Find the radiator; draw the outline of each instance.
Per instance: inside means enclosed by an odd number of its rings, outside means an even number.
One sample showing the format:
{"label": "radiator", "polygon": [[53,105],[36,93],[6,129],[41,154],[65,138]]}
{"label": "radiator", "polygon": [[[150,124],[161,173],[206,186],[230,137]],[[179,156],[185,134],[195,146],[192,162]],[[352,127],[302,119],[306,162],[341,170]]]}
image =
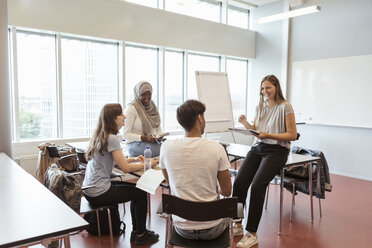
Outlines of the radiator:
{"label": "radiator", "polygon": [[39,155],[36,154],[32,155],[24,155],[20,156],[19,161],[20,166],[27,172],[30,174],[35,177],[36,175],[37,164],[38,156]]}

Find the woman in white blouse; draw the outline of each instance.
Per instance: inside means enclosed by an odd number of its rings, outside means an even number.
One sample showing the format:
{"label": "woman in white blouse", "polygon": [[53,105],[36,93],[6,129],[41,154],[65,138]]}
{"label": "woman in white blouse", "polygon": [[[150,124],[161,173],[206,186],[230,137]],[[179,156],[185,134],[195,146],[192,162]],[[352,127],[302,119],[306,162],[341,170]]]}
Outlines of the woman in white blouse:
{"label": "woman in white blouse", "polygon": [[152,156],[155,157],[159,156],[160,152],[161,142],[160,144],[161,138],[160,138],[162,131],[160,125],[160,116],[157,108],[155,104],[151,99],[152,95],[152,86],[147,81],[141,81],[135,85],[134,90],[135,99],[130,103],[128,105],[124,112],[127,118],[123,131],[123,136],[127,143],[127,149],[130,156],[135,157],[142,155],[147,146],[149,146],[152,152]]}

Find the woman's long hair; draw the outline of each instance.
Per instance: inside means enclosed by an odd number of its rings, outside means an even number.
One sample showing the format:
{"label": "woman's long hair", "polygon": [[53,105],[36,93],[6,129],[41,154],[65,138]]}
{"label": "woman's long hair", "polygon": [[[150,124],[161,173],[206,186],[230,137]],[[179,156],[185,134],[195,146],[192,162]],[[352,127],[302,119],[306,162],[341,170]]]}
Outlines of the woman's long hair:
{"label": "woman's long hair", "polygon": [[88,161],[94,157],[94,153],[98,151],[103,156],[103,151],[107,150],[108,135],[112,134],[116,135],[119,131],[117,125],[115,121],[116,117],[122,114],[122,108],[120,104],[115,103],[113,104],[106,104],[102,109],[99,117],[97,126],[91,139],[89,143],[89,146],[85,154]]}
{"label": "woman's long hair", "polygon": [[274,98],[276,102],[278,104],[286,101],[283,95],[280,84],[279,79],[274,75],[266,75],[262,80],[260,86],[260,93],[259,107],[257,115],[257,118],[255,122],[255,126],[258,126],[258,124],[260,120],[261,115],[264,104],[264,98],[261,90],[263,82],[266,81],[268,81],[274,85],[276,89],[275,96]]}

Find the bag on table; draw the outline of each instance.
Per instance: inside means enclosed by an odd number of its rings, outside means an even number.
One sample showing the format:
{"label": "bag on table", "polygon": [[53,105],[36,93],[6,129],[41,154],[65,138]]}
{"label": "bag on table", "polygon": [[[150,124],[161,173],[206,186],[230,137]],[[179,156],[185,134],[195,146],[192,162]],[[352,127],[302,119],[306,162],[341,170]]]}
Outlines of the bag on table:
{"label": "bag on table", "polygon": [[77,157],[76,150],[73,148],[62,146],[49,145],[47,148],[50,157],[53,158],[58,158],[57,164],[66,171],[69,172],[74,172],[78,170],[79,170],[79,163]]}
{"label": "bag on table", "polygon": [[[126,226],[124,222],[120,220],[119,210],[118,209],[118,205],[113,205],[110,209],[111,218],[112,230],[114,236],[117,235],[122,234],[125,230]],[[89,225],[87,229],[88,233],[95,236],[98,236],[98,234],[97,217],[96,212],[92,212],[84,215],[84,219],[89,223]],[[99,219],[101,235],[110,235],[108,219],[108,214],[107,209],[104,209],[99,211]]]}

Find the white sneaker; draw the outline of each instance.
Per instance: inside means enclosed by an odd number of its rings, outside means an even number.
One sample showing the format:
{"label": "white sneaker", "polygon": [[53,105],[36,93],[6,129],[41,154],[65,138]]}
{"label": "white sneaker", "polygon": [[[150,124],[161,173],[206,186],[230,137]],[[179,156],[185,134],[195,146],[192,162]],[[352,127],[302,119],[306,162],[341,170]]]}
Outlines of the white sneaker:
{"label": "white sneaker", "polygon": [[258,243],[258,237],[251,234],[252,233],[247,232],[241,240],[237,243],[237,247],[242,248],[249,248],[253,246]]}
{"label": "white sneaker", "polygon": [[241,225],[237,225],[236,223],[233,227],[233,236],[236,237],[234,236],[239,236],[244,234],[243,226]]}

